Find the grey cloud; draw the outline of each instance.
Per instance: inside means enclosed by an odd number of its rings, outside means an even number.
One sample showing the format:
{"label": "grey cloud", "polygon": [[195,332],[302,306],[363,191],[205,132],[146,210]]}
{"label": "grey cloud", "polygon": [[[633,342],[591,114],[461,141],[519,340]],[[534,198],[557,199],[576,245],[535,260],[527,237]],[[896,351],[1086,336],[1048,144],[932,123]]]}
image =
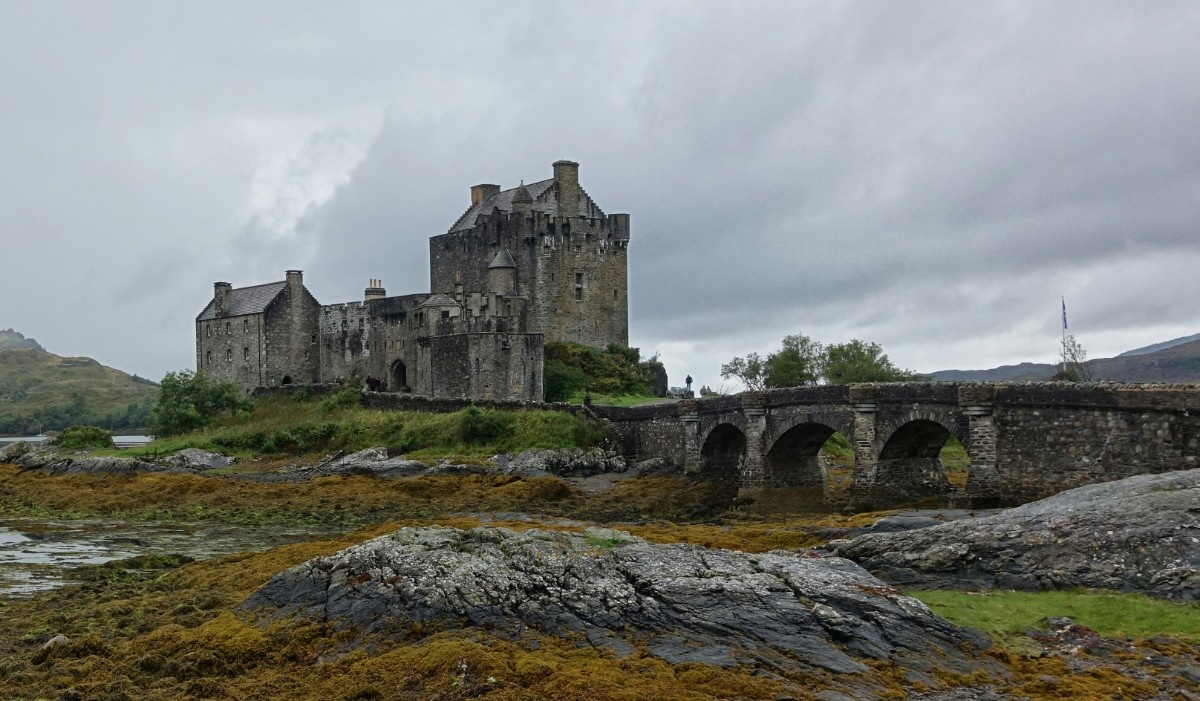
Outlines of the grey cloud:
{"label": "grey cloud", "polygon": [[[550,161],[565,157],[582,162],[581,179],[603,208],[633,215],[631,274],[633,343],[666,350],[701,382],[713,384],[720,361],[751,350],[769,350],[787,333],[803,332],[829,342],[855,337],[881,341],[897,363],[926,370],[1054,352],[1059,294],[1067,294],[1092,355],[1120,352],[1132,337],[1198,325],[1188,296],[1200,250],[1196,234],[1200,216],[1200,9],[1193,3],[601,3],[429,4],[213,3],[191,6],[132,3],[5,7],[0,18],[0,79],[10,91],[0,143],[0,225],[7,254],[30,263],[0,279],[0,299],[39,289],[43,305],[4,304],[4,320],[45,343],[151,376],[192,363],[191,321],[217,278],[250,285],[299,266],[322,302],[357,299],[367,278],[382,278],[393,294],[427,289],[427,237],[442,232],[466,207],[470,184],[548,178]],[[346,133],[368,145],[352,169],[328,154]],[[135,345],[113,331],[122,316],[147,320]],[[312,185],[345,176],[331,194]]]}

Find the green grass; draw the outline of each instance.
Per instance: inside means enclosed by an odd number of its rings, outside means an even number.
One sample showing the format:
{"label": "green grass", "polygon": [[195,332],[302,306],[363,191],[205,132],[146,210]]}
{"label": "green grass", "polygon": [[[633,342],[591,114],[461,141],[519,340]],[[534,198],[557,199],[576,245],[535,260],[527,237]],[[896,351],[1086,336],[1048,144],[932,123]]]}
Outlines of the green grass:
{"label": "green grass", "polygon": [[906,593],[926,603],[938,614],[955,623],[980,629],[1003,641],[1023,634],[1046,617],[1067,617],[1107,637],[1169,637],[1194,643],[1200,642],[1200,603],[1181,604],[1137,594],[1126,594],[1081,590],[1069,591],[1035,592],[1002,591],[975,593],[948,591],[911,591]]}
{"label": "green grass", "polygon": [[530,448],[551,449],[595,447],[604,437],[601,426],[564,412],[535,410],[518,412],[471,408],[453,413],[391,412],[312,401],[277,398],[258,402],[249,417],[222,417],[203,430],[187,435],[160,439],[123,455],[148,456],[167,454],[190,446],[246,458],[273,456],[319,455],[337,451],[351,452],[370,447],[387,446],[390,452],[421,460],[449,457],[479,461],[501,452],[517,452]]}
{"label": "green grass", "polygon": [[[592,394],[591,399],[593,404],[609,406],[637,406],[663,400],[656,396],[634,395],[612,395]],[[573,394],[568,401],[572,404],[582,405],[585,393],[581,391]]]}

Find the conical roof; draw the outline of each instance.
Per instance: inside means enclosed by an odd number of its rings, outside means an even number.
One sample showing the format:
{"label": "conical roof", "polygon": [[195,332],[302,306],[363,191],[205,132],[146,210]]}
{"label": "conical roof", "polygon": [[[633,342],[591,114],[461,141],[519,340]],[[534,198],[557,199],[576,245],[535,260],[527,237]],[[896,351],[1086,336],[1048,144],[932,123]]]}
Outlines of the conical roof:
{"label": "conical roof", "polygon": [[516,266],[515,262],[510,253],[505,249],[501,249],[492,260],[488,267],[489,269],[500,268],[515,268]]}
{"label": "conical roof", "polygon": [[513,196],[511,201],[515,204],[520,203],[533,203],[533,197],[522,181]]}

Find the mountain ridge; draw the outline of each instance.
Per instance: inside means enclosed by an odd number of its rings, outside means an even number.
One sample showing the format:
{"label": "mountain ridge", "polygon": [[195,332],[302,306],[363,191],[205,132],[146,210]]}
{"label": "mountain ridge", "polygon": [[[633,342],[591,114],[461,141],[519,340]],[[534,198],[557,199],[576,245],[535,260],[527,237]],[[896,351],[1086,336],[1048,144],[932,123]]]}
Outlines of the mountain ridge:
{"label": "mountain ridge", "polygon": [[[1200,382],[1200,334],[1124,352],[1114,357],[1088,360],[1085,364],[1091,379],[1124,382],[1164,382],[1169,383]],[[1059,364],[1025,362],[981,370],[943,370],[929,374],[933,381],[1049,381],[1059,369]]]}
{"label": "mountain ridge", "polygon": [[158,391],[156,383],[104,365],[89,357],[63,357],[46,351],[37,341],[11,329],[0,330],[0,434],[18,434],[52,429],[59,430],[73,424],[90,424],[112,429],[144,428]]}

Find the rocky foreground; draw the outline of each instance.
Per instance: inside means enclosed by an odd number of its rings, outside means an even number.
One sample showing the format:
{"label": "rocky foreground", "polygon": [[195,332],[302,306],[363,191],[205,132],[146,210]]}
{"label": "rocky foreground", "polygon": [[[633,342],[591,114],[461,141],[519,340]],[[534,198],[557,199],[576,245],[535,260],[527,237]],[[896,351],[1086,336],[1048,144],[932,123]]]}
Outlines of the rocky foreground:
{"label": "rocky foreground", "polygon": [[654,545],[620,531],[593,529],[582,534],[537,530],[518,532],[497,528],[422,527],[405,529],[299,565],[273,578],[242,605],[242,610],[268,614],[267,620],[289,615],[333,624],[353,630],[360,640],[373,635],[403,639],[413,632],[472,627],[517,639],[527,630],[573,637],[624,656],[643,644],[648,653],[673,663],[756,664],[778,669],[811,669],[842,673],[866,672],[870,660],[888,660],[908,666],[918,675],[936,665],[967,673],[985,666],[973,653],[989,643],[984,635],[955,626],[933,614],[923,603],[900,594],[846,559],[779,552],[757,555],[685,545]]}
{"label": "rocky foreground", "polygon": [[834,554],[854,560],[884,580],[898,586],[924,588],[1047,590],[1080,587],[1141,592],[1178,601],[1200,601],[1200,469],[1152,475],[1142,475],[1107,483],[1086,486],[982,518],[958,521],[905,532],[868,534],[852,539],[832,542],[827,546]]}

